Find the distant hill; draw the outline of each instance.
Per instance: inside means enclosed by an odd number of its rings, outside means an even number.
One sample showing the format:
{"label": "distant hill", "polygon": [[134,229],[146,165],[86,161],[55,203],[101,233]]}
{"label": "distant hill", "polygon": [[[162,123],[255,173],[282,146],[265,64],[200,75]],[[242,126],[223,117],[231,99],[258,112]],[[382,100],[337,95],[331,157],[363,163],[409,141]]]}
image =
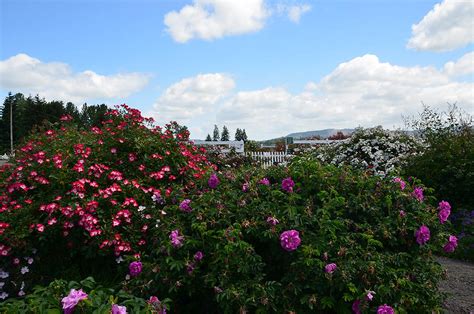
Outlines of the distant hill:
{"label": "distant hill", "polygon": [[346,135],[350,134],[354,132],[354,129],[324,129],[322,130],[318,130],[301,132],[297,132],[289,134],[285,137],[292,137],[295,139],[301,139],[318,136],[322,138],[323,139],[327,138],[337,133],[337,132],[341,132],[345,134]]}
{"label": "distant hill", "polygon": [[322,129],[324,130],[319,130],[300,132],[291,133],[286,136],[281,137],[263,141],[258,141],[266,145],[270,145],[283,140],[287,137],[292,137],[295,139],[303,139],[312,137],[316,136],[320,136],[322,140],[323,139],[328,138],[328,137],[333,135],[340,131],[347,135],[353,133],[355,129]]}

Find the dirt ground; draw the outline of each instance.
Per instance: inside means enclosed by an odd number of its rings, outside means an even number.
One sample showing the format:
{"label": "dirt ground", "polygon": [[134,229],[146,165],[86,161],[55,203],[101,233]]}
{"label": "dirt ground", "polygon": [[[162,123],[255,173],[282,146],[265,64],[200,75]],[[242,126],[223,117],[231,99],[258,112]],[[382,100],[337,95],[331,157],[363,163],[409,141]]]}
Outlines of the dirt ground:
{"label": "dirt ground", "polygon": [[464,262],[442,257],[438,257],[437,260],[446,270],[447,274],[446,280],[442,281],[439,287],[440,290],[449,294],[445,304],[446,313],[461,314],[463,313],[474,314],[474,264]]}

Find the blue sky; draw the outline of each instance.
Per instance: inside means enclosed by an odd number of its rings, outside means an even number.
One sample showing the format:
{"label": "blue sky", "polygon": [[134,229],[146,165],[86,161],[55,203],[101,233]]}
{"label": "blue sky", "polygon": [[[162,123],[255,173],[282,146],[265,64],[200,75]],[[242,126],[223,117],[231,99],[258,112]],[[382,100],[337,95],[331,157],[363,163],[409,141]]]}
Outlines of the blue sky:
{"label": "blue sky", "polygon": [[421,109],[421,102],[445,109],[447,102],[456,102],[469,113],[473,113],[473,3],[467,0],[425,1],[272,1],[256,0],[234,1],[227,0],[164,1],[138,0],[122,1],[102,0],[98,1],[2,0],[0,15],[1,38],[0,53],[0,91],[5,97],[9,91],[40,95],[48,99],[60,99],[78,104],[104,102],[109,105],[126,103],[156,118],[160,124],[172,119],[189,126],[194,138],[202,138],[212,130],[214,124],[227,125],[233,133],[236,127],[245,128],[251,138],[258,139],[284,135],[291,132],[333,127],[337,128],[382,125],[390,128],[402,125],[401,115],[414,114]]}

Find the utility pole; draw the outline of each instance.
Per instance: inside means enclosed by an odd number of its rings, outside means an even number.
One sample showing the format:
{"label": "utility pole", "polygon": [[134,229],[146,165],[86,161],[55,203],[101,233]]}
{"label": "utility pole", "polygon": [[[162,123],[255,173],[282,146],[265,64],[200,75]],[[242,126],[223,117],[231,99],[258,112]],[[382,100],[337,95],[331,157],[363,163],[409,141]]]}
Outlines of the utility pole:
{"label": "utility pole", "polygon": [[11,153],[11,157],[13,157],[13,122],[12,120],[13,116],[12,111],[13,113],[13,102],[14,101],[10,102],[10,135]]}

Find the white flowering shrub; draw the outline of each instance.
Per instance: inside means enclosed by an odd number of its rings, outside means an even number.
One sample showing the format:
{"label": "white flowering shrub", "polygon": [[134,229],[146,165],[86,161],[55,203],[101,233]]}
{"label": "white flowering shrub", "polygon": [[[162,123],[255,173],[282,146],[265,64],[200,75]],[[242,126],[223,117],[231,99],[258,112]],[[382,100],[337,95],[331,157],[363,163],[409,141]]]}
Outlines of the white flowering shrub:
{"label": "white flowering shrub", "polygon": [[405,163],[407,158],[417,154],[423,146],[418,139],[403,132],[386,130],[379,126],[374,128],[365,129],[361,128],[356,129],[350,139],[315,148],[310,154],[321,162],[336,165],[349,165],[355,168],[369,170],[378,175],[384,176],[394,171]]}

